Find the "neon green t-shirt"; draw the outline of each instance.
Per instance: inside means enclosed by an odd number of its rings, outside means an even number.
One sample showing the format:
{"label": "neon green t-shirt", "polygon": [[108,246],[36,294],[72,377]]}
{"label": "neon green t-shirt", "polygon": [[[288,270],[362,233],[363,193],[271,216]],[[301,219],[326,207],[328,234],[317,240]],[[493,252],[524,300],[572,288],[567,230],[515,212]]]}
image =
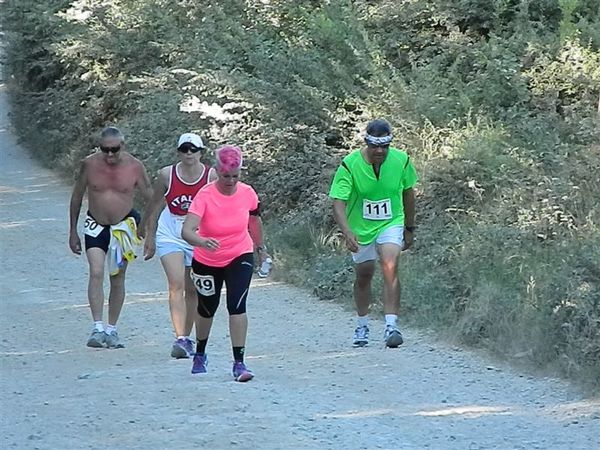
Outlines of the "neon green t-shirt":
{"label": "neon green t-shirt", "polygon": [[395,148],[390,147],[386,158],[381,166],[378,178],[372,164],[368,163],[363,157],[360,150],[355,150],[344,158],[334,177],[329,194],[331,198],[346,201],[346,214],[350,228],[361,245],[367,245],[374,241],[379,234],[388,227],[396,225],[404,225],[403,191],[414,187],[418,180],[418,175],[409,157],[406,153]]}

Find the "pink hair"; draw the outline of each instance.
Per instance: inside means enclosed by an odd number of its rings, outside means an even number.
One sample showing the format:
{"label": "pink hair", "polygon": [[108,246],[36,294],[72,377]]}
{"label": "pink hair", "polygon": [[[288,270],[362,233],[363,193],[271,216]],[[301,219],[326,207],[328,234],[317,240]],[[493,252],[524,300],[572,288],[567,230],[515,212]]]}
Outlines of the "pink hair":
{"label": "pink hair", "polygon": [[240,169],[242,166],[243,159],[242,154],[240,148],[232,145],[225,145],[216,151],[217,169],[221,172],[229,172]]}

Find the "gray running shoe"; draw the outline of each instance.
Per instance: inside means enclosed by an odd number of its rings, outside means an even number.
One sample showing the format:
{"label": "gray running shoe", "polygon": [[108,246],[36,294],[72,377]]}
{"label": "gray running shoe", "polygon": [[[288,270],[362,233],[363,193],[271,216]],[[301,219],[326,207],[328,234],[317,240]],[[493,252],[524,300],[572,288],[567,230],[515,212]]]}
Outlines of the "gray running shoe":
{"label": "gray running shoe", "polygon": [[196,347],[194,341],[186,337],[184,347],[185,348],[187,352],[189,357],[192,357],[195,353]]}
{"label": "gray running shoe", "polygon": [[387,325],[385,329],[384,336],[386,347],[392,348],[396,348],[403,343],[403,338],[401,333],[399,329],[395,326]]}
{"label": "gray running shoe", "polygon": [[109,348],[124,348],[124,344],[121,343],[117,332],[113,331],[109,334],[105,334],[106,336],[105,341],[108,349]]}
{"label": "gray running shoe", "polygon": [[171,352],[171,356],[178,359],[185,358],[189,358],[193,352],[191,341],[189,339],[179,338],[173,343]]}
{"label": "gray running shoe", "polygon": [[354,333],[353,344],[354,347],[363,347],[368,345],[369,333],[369,328],[366,326],[357,326]]}
{"label": "gray running shoe", "polygon": [[87,346],[89,347],[96,348],[102,348],[105,346],[106,340],[106,333],[103,331],[99,331],[95,329],[94,329],[87,342]]}

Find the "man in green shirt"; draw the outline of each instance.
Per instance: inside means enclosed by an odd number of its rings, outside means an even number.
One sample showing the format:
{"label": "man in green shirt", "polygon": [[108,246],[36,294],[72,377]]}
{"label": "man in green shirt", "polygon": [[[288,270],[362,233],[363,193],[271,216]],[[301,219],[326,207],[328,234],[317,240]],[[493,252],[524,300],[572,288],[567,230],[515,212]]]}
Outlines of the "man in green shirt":
{"label": "man in green shirt", "polygon": [[345,238],[355,264],[356,279],[354,285],[354,295],[358,317],[352,345],[361,347],[368,344],[369,331],[368,324],[368,311],[372,299],[371,284],[375,269],[375,261],[379,259],[383,274],[384,282],[383,300],[386,326],[384,333],[384,339],[387,347],[396,348],[404,342],[397,324],[400,301],[400,284],[397,273],[399,256],[402,250],[409,249],[414,240],[415,224],[415,198],[413,189],[419,179],[407,153],[390,146],[392,135],[391,125],[385,119],[375,119],[368,124],[365,137],[366,148],[354,151],[344,158],[334,177],[329,195],[333,200],[333,215]]}

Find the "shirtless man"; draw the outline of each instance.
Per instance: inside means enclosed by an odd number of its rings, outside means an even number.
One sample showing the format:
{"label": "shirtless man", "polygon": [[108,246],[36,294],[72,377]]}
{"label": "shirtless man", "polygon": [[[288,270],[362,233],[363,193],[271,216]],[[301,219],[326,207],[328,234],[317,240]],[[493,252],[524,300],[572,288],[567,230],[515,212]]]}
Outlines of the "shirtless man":
{"label": "shirtless man", "polygon": [[133,209],[134,195],[136,187],[148,201],[151,195],[151,184],[144,166],[140,161],[124,150],[124,136],[116,127],[108,127],[101,132],[100,151],[83,159],[79,171],[70,201],[70,221],[69,244],[72,251],[79,256],[82,252],[81,241],[77,231],[77,226],[83,198],[86,191],[88,195],[88,210],[84,228],[85,248],[89,266],[88,298],[94,324],[93,331],[87,343],[88,347],[97,347],[120,348],[124,347],[117,334],[116,325],[124,302],[125,292],[124,282],[127,264],[125,262],[117,273],[110,276],[110,291],[108,301],[108,322],[106,328],[103,323],[104,292],[103,287],[105,261],[111,242],[111,226],[124,226],[136,234],[135,224],[139,225],[140,215]]}

